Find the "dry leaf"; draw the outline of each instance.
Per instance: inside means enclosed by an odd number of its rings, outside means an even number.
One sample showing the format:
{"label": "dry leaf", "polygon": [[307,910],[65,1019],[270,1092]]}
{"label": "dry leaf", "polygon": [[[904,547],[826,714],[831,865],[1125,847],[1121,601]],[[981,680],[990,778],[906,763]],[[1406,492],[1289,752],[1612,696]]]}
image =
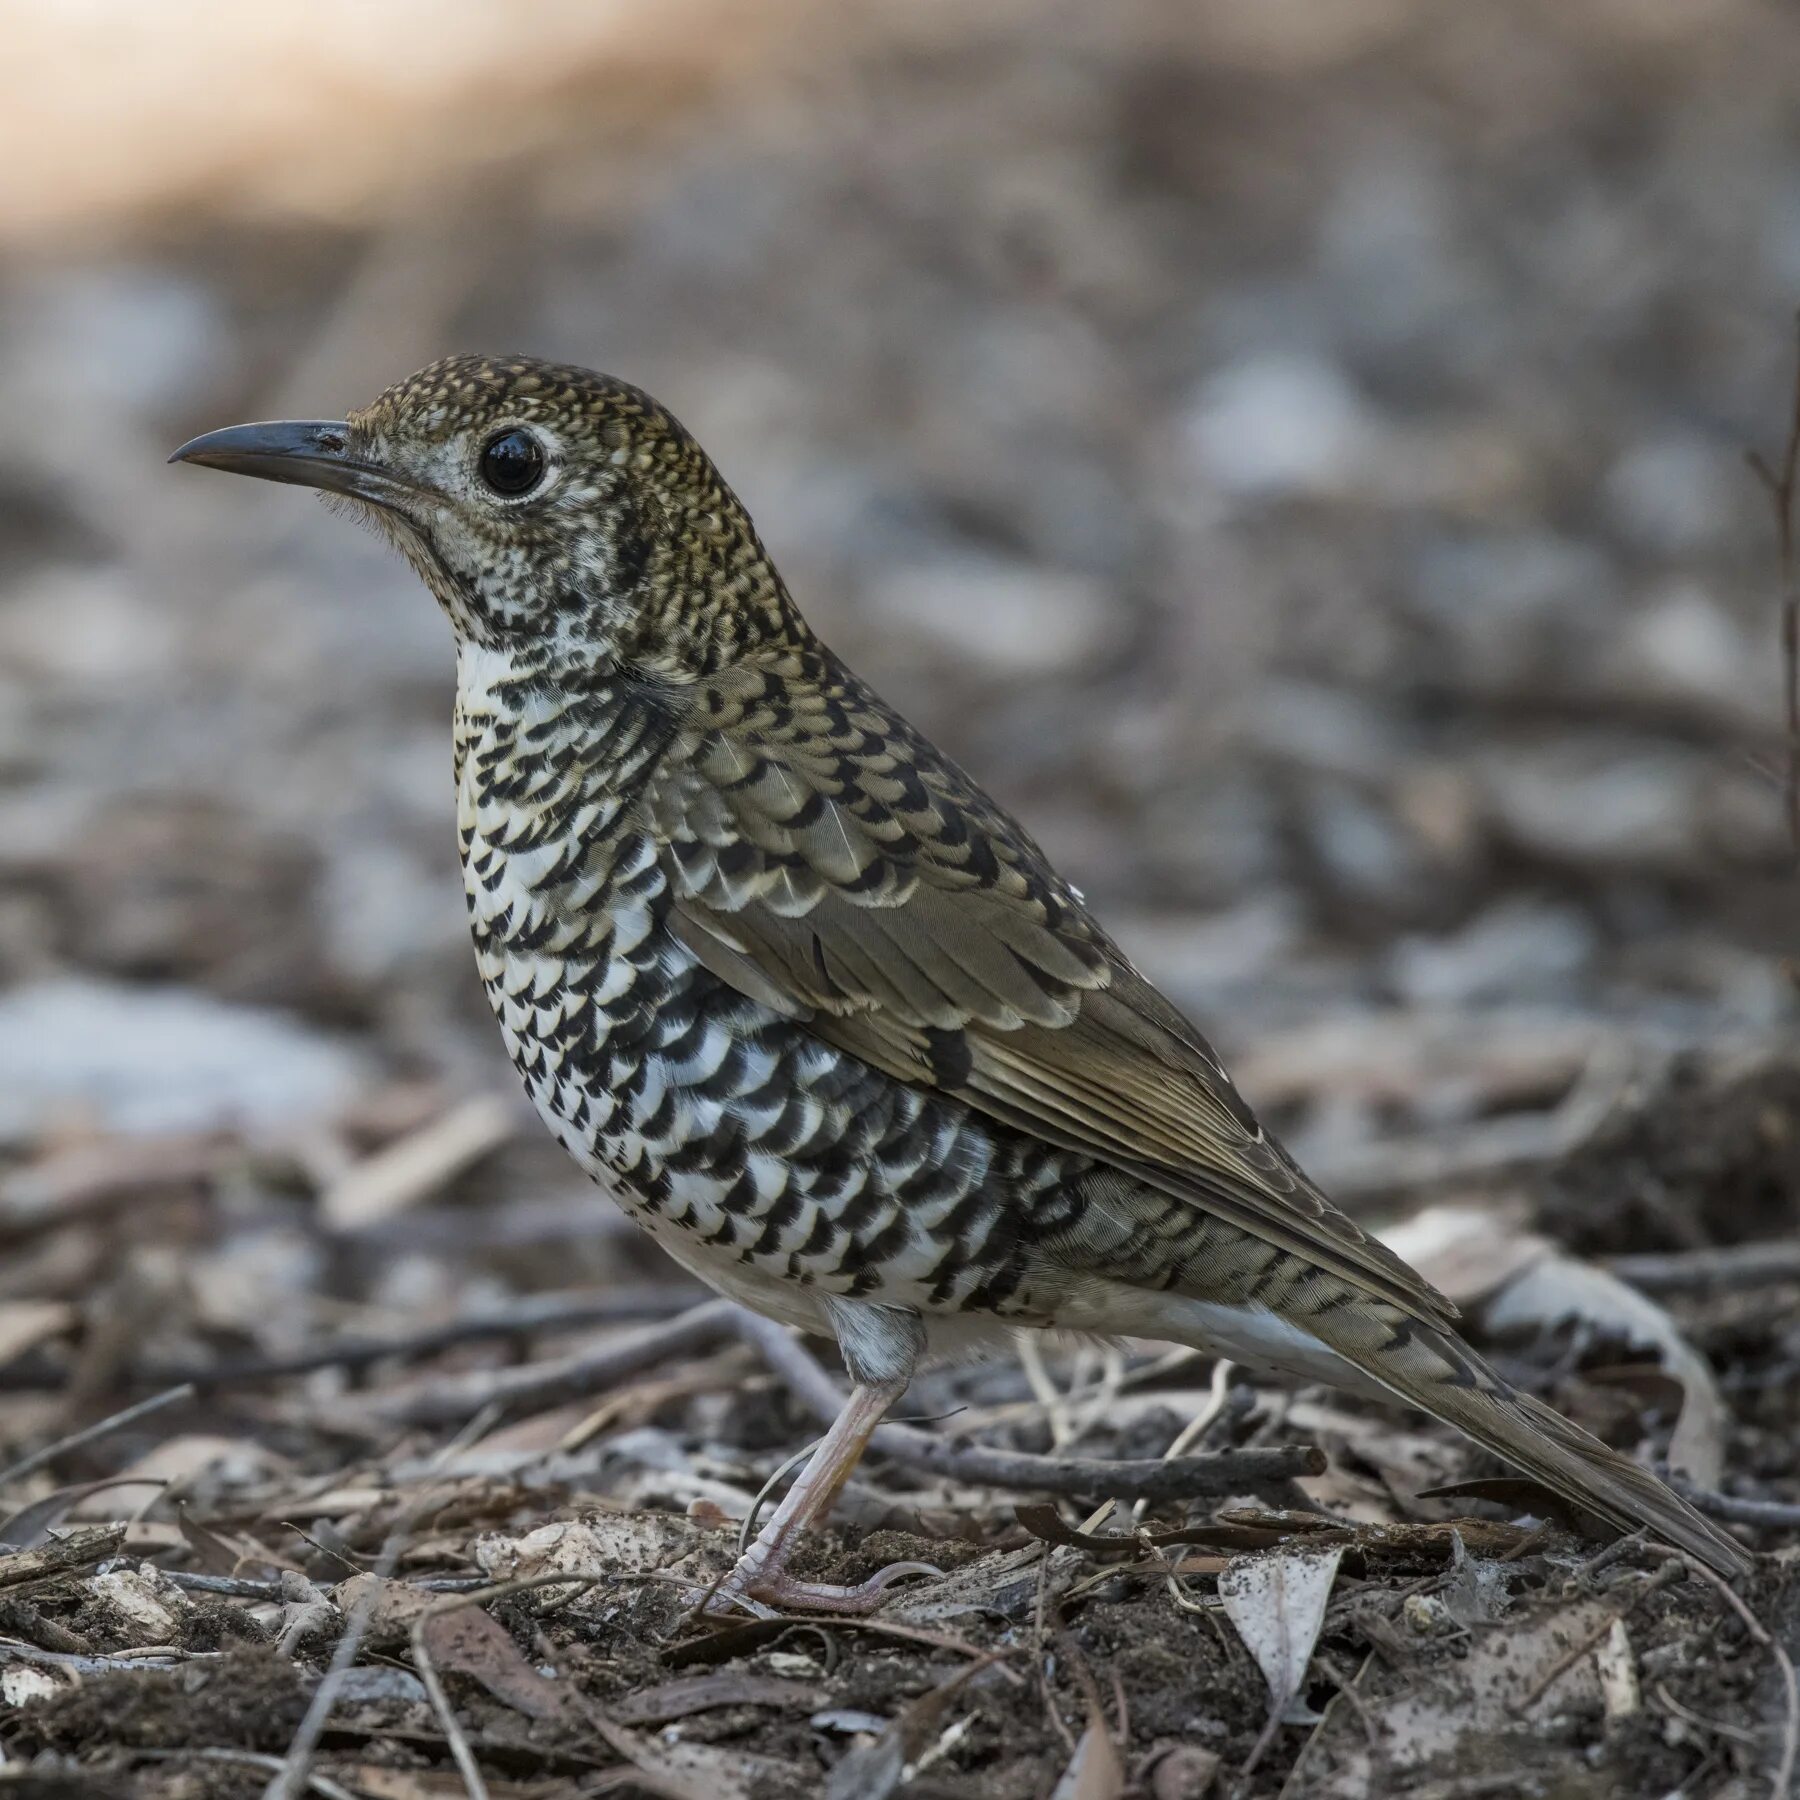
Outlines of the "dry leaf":
{"label": "dry leaf", "polygon": [[[1544,1687],[1535,1713],[1524,1719],[1515,1711],[1580,1644],[1591,1640],[1611,1615],[1606,1601],[1588,1600],[1516,1615],[1475,1635],[1465,1659],[1442,1664],[1420,1663],[1402,1672],[1403,1690],[1384,1699],[1364,1693],[1361,1710],[1335,1702],[1290,1775],[1290,1790],[1316,1800],[1364,1800],[1394,1775],[1430,1766],[1461,1769],[1467,1758],[1486,1768],[1510,1766],[1507,1739],[1521,1751],[1541,1740],[1541,1719],[1555,1711],[1600,1703],[1594,1657],[1579,1656]],[[1378,1769],[1371,1743],[1382,1743],[1388,1768]]]}
{"label": "dry leaf", "polygon": [[1092,1716],[1067,1767],[1052,1791],[1051,1800],[1119,1800],[1124,1791],[1125,1779],[1115,1746],[1103,1720]]}
{"label": "dry leaf", "polygon": [[480,1567],[498,1581],[552,1574],[598,1577],[621,1573],[664,1572],[693,1553],[705,1540],[699,1528],[682,1516],[666,1514],[595,1514],[585,1518],[548,1523],[520,1537],[490,1536],[479,1539],[474,1550]]}
{"label": "dry leaf", "polygon": [[321,1195],[320,1212],[326,1227],[339,1232],[366,1229],[436,1193],[462,1172],[509,1141],[516,1133],[518,1117],[511,1100],[489,1094],[473,1097],[355,1165]]}
{"label": "dry leaf", "polygon": [[284,1458],[246,1438],[229,1438],[203,1433],[187,1433],[160,1442],[120,1472],[121,1480],[112,1485],[102,1501],[96,1489],[93,1500],[81,1500],[70,1508],[72,1517],[131,1517],[143,1511],[171,1489],[189,1488],[202,1476],[212,1475],[232,1485],[264,1484],[293,1467]]}
{"label": "dry leaf", "polygon": [[33,1348],[75,1327],[80,1319],[79,1310],[69,1302],[16,1299],[0,1303],[0,1365],[9,1362]]}
{"label": "dry leaf", "polygon": [[504,1703],[534,1719],[596,1734],[640,1773],[638,1784],[674,1800],[750,1800],[758,1792],[794,1791],[798,1770],[775,1759],[719,1746],[650,1740],[621,1726],[564,1681],[544,1675],[528,1661],[503,1627],[472,1604],[429,1616],[417,1629],[436,1667],[473,1678]]}
{"label": "dry leaf", "polygon": [[1284,1552],[1234,1560],[1219,1578],[1219,1591],[1226,1613],[1263,1672],[1271,1694],[1271,1716],[1285,1723],[1313,1724],[1319,1717],[1298,1702],[1343,1553],[1342,1545],[1325,1550]]}
{"label": "dry leaf", "polygon": [[1552,1326],[1575,1319],[1638,1347],[1655,1350],[1685,1397],[1670,1443],[1670,1464],[1701,1486],[1717,1487],[1722,1469],[1726,1410],[1709,1367],[1660,1306],[1610,1273],[1570,1256],[1549,1241],[1519,1230],[1489,1212],[1466,1206],[1432,1206],[1384,1235],[1388,1244],[1461,1306],[1481,1305],[1486,1327]]}

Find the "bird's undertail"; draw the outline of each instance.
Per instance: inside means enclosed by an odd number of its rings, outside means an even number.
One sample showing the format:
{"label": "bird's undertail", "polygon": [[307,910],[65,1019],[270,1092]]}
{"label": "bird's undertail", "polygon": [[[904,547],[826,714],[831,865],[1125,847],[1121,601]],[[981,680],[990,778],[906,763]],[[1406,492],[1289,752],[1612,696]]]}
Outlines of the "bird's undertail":
{"label": "bird's undertail", "polygon": [[1534,1398],[1514,1390],[1455,1334],[1383,1307],[1380,1312],[1345,1308],[1337,1315],[1354,1321],[1341,1331],[1328,1330],[1334,1319],[1316,1320],[1311,1328],[1336,1351],[1396,1395],[1450,1425],[1579,1508],[1627,1532],[1641,1528],[1726,1576],[1741,1574],[1751,1566],[1745,1550],[1662,1482]]}

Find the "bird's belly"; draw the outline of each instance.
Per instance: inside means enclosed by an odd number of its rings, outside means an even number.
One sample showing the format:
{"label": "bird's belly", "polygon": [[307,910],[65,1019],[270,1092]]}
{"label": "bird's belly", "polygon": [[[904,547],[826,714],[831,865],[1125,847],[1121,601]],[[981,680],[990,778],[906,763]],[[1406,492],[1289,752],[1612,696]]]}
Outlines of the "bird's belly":
{"label": "bird's belly", "polygon": [[1033,1217],[1066,1205],[1055,1158],[1036,1151],[1029,1169],[1019,1167],[1019,1151],[965,1108],[873,1070],[719,982],[670,936],[618,957],[587,959],[478,943],[481,971],[512,1058],[540,1115],[572,1157],[681,1263],[715,1287],[768,1313],[816,1326],[824,1294],[864,1296],[932,1313],[995,1312],[1025,1325],[1050,1321],[1032,1281]]}

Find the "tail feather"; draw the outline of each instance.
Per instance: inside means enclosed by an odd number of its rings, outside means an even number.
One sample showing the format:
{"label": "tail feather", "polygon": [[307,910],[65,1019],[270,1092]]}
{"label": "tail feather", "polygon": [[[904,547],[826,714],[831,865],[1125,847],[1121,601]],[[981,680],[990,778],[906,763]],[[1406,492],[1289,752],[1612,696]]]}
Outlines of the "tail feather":
{"label": "tail feather", "polygon": [[1658,1479],[1531,1396],[1517,1392],[1455,1334],[1383,1307],[1376,1315],[1377,1332],[1368,1335],[1369,1310],[1347,1308],[1335,1317],[1355,1319],[1350,1330],[1332,1331],[1330,1318],[1308,1322],[1331,1347],[1391,1392],[1453,1427],[1578,1507],[1627,1532],[1642,1528],[1727,1577],[1746,1573],[1752,1562],[1741,1546]]}

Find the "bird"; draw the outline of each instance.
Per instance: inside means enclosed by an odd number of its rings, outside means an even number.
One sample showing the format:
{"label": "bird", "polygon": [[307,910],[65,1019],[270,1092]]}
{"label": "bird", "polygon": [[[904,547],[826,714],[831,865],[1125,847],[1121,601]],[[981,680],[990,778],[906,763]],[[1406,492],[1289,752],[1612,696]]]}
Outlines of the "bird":
{"label": "bird", "polygon": [[1616,1531],[1644,1529],[1728,1577],[1750,1567],[1745,1550],[1660,1480],[1503,1378],[1461,1335],[1452,1302],[1334,1205],[1255,1117],[1205,1037],[1131,962],[1021,824],[835,655],[806,623],[742,504],[696,439],[648,393],[608,375],[524,356],[455,355],[433,363],[342,419],[240,424],[195,437],[169,460],[318,489],[392,540],[445,612],[457,644],[453,739],[457,829],[476,963],[508,1050],[536,1110],[567,1151],[675,1261],[721,1293],[777,1321],[835,1338],[852,1385],[840,1415],[709,1604],[866,1610],[882,1603],[892,1570],[851,1588],[800,1580],[788,1567],[924,1358],[994,1348],[1031,1329],[1156,1339],[1424,1410]]}

